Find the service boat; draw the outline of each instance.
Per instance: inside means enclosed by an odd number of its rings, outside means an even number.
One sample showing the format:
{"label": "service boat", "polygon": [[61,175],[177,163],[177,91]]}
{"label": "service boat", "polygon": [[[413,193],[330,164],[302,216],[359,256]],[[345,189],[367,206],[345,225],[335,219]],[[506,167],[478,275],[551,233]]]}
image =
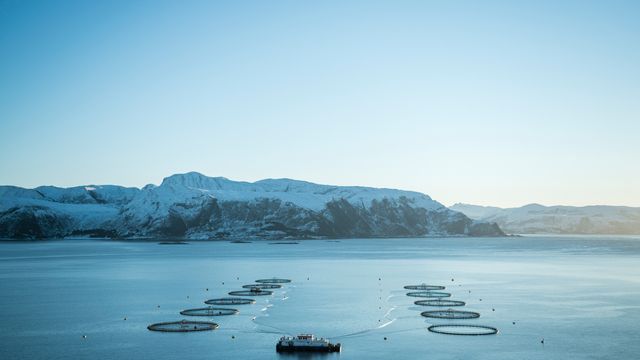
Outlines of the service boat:
{"label": "service boat", "polygon": [[323,338],[317,338],[311,334],[301,334],[294,337],[285,336],[281,337],[276,346],[276,351],[279,352],[340,352],[341,348],[340,343],[334,344]]}

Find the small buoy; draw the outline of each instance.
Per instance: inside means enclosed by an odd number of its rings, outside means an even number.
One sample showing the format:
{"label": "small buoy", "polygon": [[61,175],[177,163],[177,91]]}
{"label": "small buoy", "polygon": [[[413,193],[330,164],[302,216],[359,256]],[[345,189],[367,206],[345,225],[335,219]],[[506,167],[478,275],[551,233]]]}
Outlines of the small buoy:
{"label": "small buoy", "polygon": [[85,335],[82,336],[84,340],[85,339],[88,337]]}
{"label": "small buoy", "polygon": [[224,282],[222,282],[222,285],[224,285]]}
{"label": "small buoy", "polygon": [[125,322],[127,319],[127,317],[124,317]]}
{"label": "small buoy", "polygon": [[381,322],[381,320],[378,320],[378,322]]}
{"label": "small buoy", "polygon": [[471,290],[468,290],[468,293],[471,293]]}
{"label": "small buoy", "polygon": [[209,291],[208,287],[207,289],[206,287],[205,291]]}
{"label": "small buoy", "polygon": [[516,323],[517,322],[513,321],[512,324],[515,325]]}
{"label": "small buoy", "polygon": [[479,300],[480,301],[482,301],[481,297]]}
{"label": "small buoy", "polygon": [[452,277],[451,281],[453,282],[454,280]]}
{"label": "small buoy", "polygon": [[239,280],[239,277],[237,277],[237,280]]}
{"label": "small buoy", "polygon": [[381,281],[381,278],[379,278],[379,281]]}
{"label": "small buoy", "polygon": [[235,336],[233,335],[230,337],[233,339],[235,339]]}
{"label": "small buoy", "polygon": [[544,337],[541,341],[542,344],[544,344]]}
{"label": "small buoy", "polygon": [[307,280],[309,280],[309,277],[307,277]]}
{"label": "small buoy", "polygon": [[495,312],[495,308],[491,308],[493,309],[491,310]]}
{"label": "small buoy", "polygon": [[384,337],[385,342],[387,339],[387,337]]}
{"label": "small buoy", "polygon": [[157,308],[160,308],[160,305],[157,305]]}

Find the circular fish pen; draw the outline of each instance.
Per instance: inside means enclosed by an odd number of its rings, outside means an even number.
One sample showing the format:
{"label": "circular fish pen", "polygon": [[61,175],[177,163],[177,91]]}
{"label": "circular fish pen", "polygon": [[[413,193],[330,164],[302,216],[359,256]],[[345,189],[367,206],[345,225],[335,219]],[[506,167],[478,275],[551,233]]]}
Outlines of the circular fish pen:
{"label": "circular fish pen", "polygon": [[421,284],[419,285],[408,285],[404,286],[404,289],[411,290],[444,290],[446,286],[434,285]]}
{"label": "circular fish pen", "polygon": [[229,297],[227,298],[222,298],[206,300],[204,304],[213,305],[240,305],[253,304],[256,302],[254,299],[242,298],[233,297]]}
{"label": "circular fish pen", "polygon": [[493,335],[498,333],[498,329],[490,326],[478,325],[449,324],[448,324],[444,325],[433,325],[428,327],[428,330],[435,333],[451,335],[474,336]]}
{"label": "circular fish pen", "polygon": [[429,318],[446,319],[470,319],[479,318],[480,314],[476,312],[470,311],[464,311],[449,309],[445,310],[441,310],[425,311],[421,313],[421,316]]}
{"label": "circular fish pen", "polygon": [[463,301],[452,300],[444,299],[426,299],[424,300],[419,300],[414,302],[415,305],[425,306],[444,307],[464,306],[466,303]]}
{"label": "circular fish pen", "polygon": [[238,309],[224,308],[207,307],[205,308],[188,309],[180,312],[181,315],[194,316],[219,316],[234,315],[239,313]]}
{"label": "circular fish pen", "polygon": [[277,284],[259,283],[257,284],[253,284],[243,285],[242,288],[250,289],[254,288],[261,289],[278,289],[282,287],[282,285]]}
{"label": "circular fish pen", "polygon": [[410,292],[405,295],[412,297],[433,298],[441,298],[450,297],[451,295],[450,293],[433,291],[419,291],[415,292]]}
{"label": "circular fish pen", "polygon": [[265,290],[253,288],[254,289],[248,290],[232,291],[228,293],[229,295],[238,296],[264,296],[271,295],[274,293],[271,291]]}
{"label": "circular fish pen", "polygon": [[278,284],[289,283],[292,281],[289,279],[276,278],[273,278],[269,279],[261,279],[255,280],[256,283],[267,284]]}
{"label": "circular fish pen", "polygon": [[216,330],[220,326],[217,324],[212,322],[198,321],[194,321],[180,320],[182,321],[156,323],[148,326],[148,330],[154,331],[167,332],[182,332],[205,331]]}

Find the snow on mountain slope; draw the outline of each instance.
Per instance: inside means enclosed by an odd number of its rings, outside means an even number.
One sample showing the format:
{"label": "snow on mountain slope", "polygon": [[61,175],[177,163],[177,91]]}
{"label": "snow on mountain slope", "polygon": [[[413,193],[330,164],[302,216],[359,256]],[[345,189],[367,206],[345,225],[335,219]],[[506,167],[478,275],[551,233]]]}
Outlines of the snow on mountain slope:
{"label": "snow on mountain slope", "polygon": [[315,211],[321,211],[327,202],[336,199],[345,199],[354,205],[368,207],[374,199],[407,197],[413,201],[415,205],[430,210],[443,209],[443,205],[433,200],[427,195],[415,192],[387,189],[350,186],[337,186],[321,185],[308,182],[289,179],[266,179],[253,183],[232,181],[222,177],[208,177],[195,172],[184,174],[177,174],[164,179],[160,187],[170,187],[175,192],[182,188],[201,191],[223,201],[249,201],[259,198],[277,198],[303,208]]}
{"label": "snow on mountain slope", "polygon": [[0,188],[0,237],[43,237],[76,234],[98,234],[128,238],[133,237],[170,236],[196,238],[267,237],[347,237],[449,235],[503,235],[496,225],[473,221],[459,213],[448,209],[424,194],[402,190],[321,185],[289,179],[268,179],[253,183],[233,181],[222,177],[209,177],[192,172],[166,177],[160,186],[148,185],[141,189],[115,186],[81,186],[67,189],[45,186],[34,189],[24,189],[6,186]]}
{"label": "snow on mountain slope", "polygon": [[522,207],[505,209],[462,204],[456,204],[450,208],[463,213],[471,218],[481,221],[495,222],[505,231],[509,233],[547,233],[570,234],[640,234],[640,208],[616,206],[587,206],[583,207],[561,206],[545,206],[537,204],[530,204]]}
{"label": "snow on mountain slope", "polygon": [[0,211],[5,211],[5,210],[18,204],[24,199],[44,199],[43,195],[35,190],[31,189],[26,189],[18,187],[12,186],[0,186]]}
{"label": "snow on mountain slope", "polygon": [[68,188],[62,188],[50,186],[43,186],[33,189],[44,196],[44,198],[51,201],[65,203],[72,203],[76,204],[80,203],[91,204],[123,204],[129,202],[140,190],[136,188],[128,188],[110,185],[102,185],[100,186],[92,185],[83,186]]}
{"label": "snow on mountain slope", "polygon": [[49,187],[43,187],[35,189],[24,189],[6,186],[0,186],[0,237],[12,237],[16,234],[20,237],[57,237],[71,234],[73,232],[80,232],[100,229],[106,221],[113,221],[119,213],[118,202],[98,201],[89,194],[92,190],[84,190],[85,194],[77,188],[64,189]]}

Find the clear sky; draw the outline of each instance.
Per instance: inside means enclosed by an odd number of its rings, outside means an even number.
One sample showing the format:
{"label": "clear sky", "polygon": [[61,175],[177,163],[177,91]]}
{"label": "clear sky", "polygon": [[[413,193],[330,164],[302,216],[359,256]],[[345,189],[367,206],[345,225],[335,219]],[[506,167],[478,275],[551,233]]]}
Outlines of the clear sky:
{"label": "clear sky", "polygon": [[640,206],[640,1],[230,1],[0,1],[0,183],[30,187],[46,184],[65,186],[112,183],[140,187],[174,173],[192,171],[239,180],[286,177],[331,184],[388,187],[421,191],[448,205],[458,202],[514,207],[528,203],[577,205],[600,204]]}

